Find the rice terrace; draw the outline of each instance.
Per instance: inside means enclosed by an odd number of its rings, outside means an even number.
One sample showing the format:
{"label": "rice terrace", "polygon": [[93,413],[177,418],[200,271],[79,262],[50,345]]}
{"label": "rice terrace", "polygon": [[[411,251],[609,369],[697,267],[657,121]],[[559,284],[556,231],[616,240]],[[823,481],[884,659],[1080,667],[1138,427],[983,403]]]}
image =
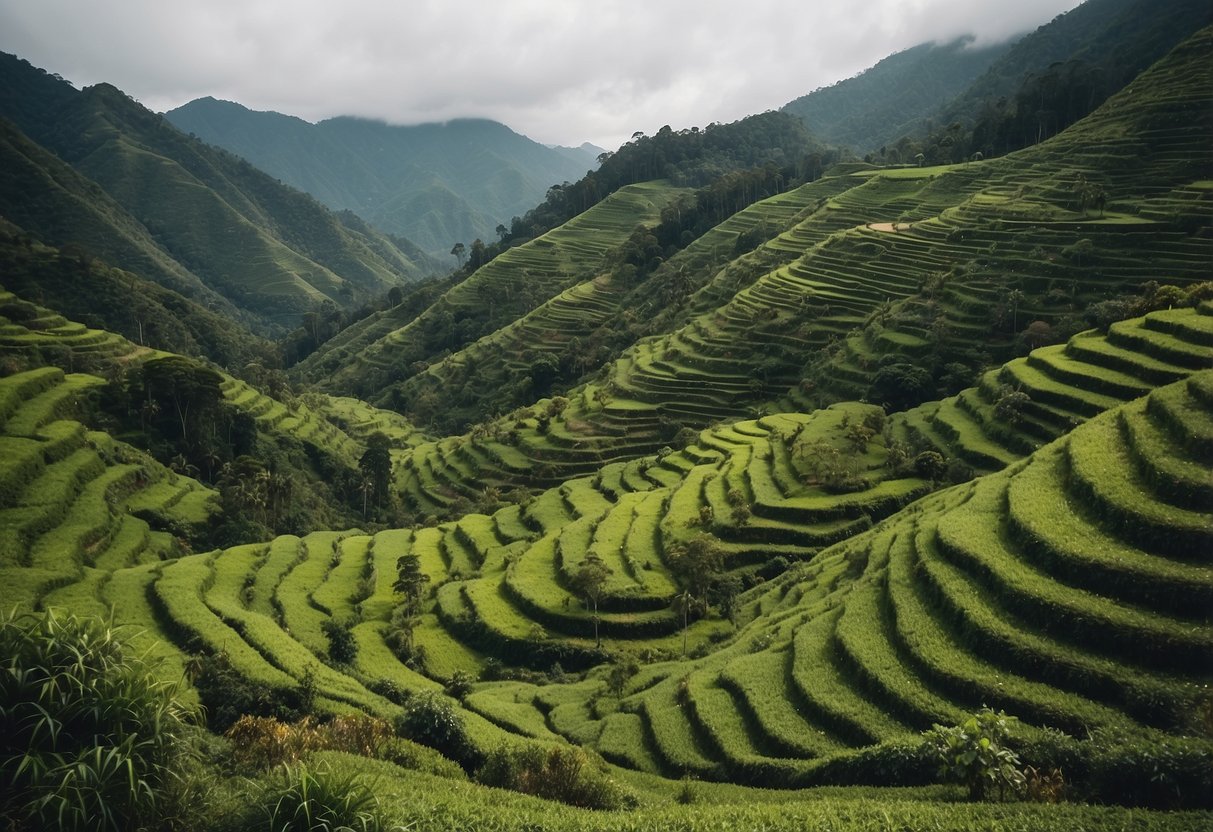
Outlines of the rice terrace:
{"label": "rice terrace", "polygon": [[[0,830],[1025,830],[1193,830],[1213,828],[1213,16],[1207,0],[1090,0],[998,46],[934,43],[895,53],[861,74],[740,121],[636,134],[612,152],[550,147],[479,122],[401,127],[354,117],[315,124],[205,98],[158,115],[109,82],[78,87],[14,54],[0,59]],[[532,200],[524,215],[492,217],[509,198]]]}

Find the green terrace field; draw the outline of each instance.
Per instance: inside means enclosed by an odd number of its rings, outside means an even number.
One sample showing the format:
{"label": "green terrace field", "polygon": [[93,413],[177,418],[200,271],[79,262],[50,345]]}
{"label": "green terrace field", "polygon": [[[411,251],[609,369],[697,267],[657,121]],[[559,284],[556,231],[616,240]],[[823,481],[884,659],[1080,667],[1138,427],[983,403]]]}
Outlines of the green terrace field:
{"label": "green terrace field", "polygon": [[[345,335],[334,348],[311,357],[301,367],[304,376],[321,382],[329,391],[372,390],[377,394],[401,376],[392,368],[429,358],[444,347],[459,349],[485,334],[493,332],[606,270],[605,258],[625,241],[638,224],[655,223],[662,207],[684,191],[656,181],[623,188],[573,220],[529,242],[508,250],[447,292],[441,299],[418,317],[384,336],[376,326],[369,326],[365,342],[356,331]],[[399,395],[413,395],[425,389],[420,378],[415,388],[406,384]],[[455,369],[452,365],[439,372],[438,378]]]}
{"label": "green terrace field", "polygon": [[[887,438],[916,453],[933,449],[980,472],[998,470],[1107,408],[1149,392],[1153,387],[1210,366],[1209,348],[1213,345],[1213,310],[1206,302],[1195,308],[1175,309],[1113,324],[1107,334],[1090,331],[1078,334],[1066,344],[1042,348],[982,375],[979,384],[953,397],[892,415],[887,422]],[[600,405],[591,386],[553,416],[548,402],[466,436],[420,444],[402,457],[396,479],[405,502],[422,514],[442,514],[474,503],[487,487],[503,491],[521,485],[531,488],[555,487],[569,476],[592,477],[610,501],[625,492],[674,485],[698,462],[717,461],[752,438],[745,435],[747,422],[677,438],[689,445],[680,453],[657,459],[652,455],[662,444],[675,442],[675,437],[651,410],[643,423],[626,402],[608,398],[601,406],[603,416],[611,414],[615,423],[599,430],[575,414]],[[749,475],[722,488],[728,477],[706,490],[706,501],[718,522],[732,510],[721,496],[736,487],[757,516],[764,511],[762,497],[774,475]],[[811,545],[821,537],[797,537],[758,517],[742,535]],[[1013,409],[999,404],[1010,389],[1022,395]],[[646,433],[628,429],[627,423],[649,426]],[[686,517],[697,513],[700,504],[691,502]],[[848,534],[844,524],[831,533]]]}
{"label": "green terrace field", "polygon": [[[228,371],[85,326],[0,288],[0,611],[53,609],[110,616],[220,731],[246,711],[293,719],[372,714],[408,739],[416,709],[450,707],[466,743],[427,735],[425,752],[402,744],[396,762],[318,750],[307,761],[371,778],[383,809],[408,829],[816,829],[863,830],[1208,829],[1213,804],[1213,149],[1212,28],[1195,36],[1091,115],[1048,141],[1002,158],[938,167],[839,165],[817,179],[751,205],[640,274],[623,250],[693,192],[662,181],[628,185],[561,227],[506,251],[456,284],[436,283],[338,334],[287,376],[268,360]],[[947,777],[929,743],[987,707],[1013,717],[1007,742],[1025,782],[1009,799]],[[597,812],[517,793],[575,757],[604,781],[620,810]],[[546,765],[493,792],[480,785],[522,766],[523,751]]]}
{"label": "green terrace field", "polygon": [[[1032,321],[1064,326],[1090,304],[1155,280],[1183,287],[1206,279],[1213,252],[1208,236],[1194,233],[1210,216],[1208,176],[1213,164],[1207,141],[1208,90],[1182,69],[1196,59],[1204,34],[1150,71],[1143,83],[1119,95],[1093,115],[1047,142],[1004,158],[943,167],[861,171],[828,177],[747,209],[751,222],[789,197],[798,211],[772,214],[771,227],[792,217],[792,225],[723,268],[706,267],[712,275],[691,298],[683,325],[636,342],[588,383],[571,390],[565,410],[544,402],[483,424],[467,436],[419,446],[401,465],[404,500],[417,514],[438,513],[460,494],[473,500],[485,488],[546,487],[686,441],[678,432],[768,411],[811,410],[822,403],[866,398],[881,360],[960,365],[970,376],[976,364],[995,365],[1015,355],[1021,333]],[[439,365],[443,402],[473,400],[484,385],[525,383],[526,357],[563,349],[607,314],[600,303],[611,284],[601,279],[577,287]],[[1079,175],[1100,183],[1108,196],[1105,216],[1080,208],[1075,190]],[[1023,373],[1012,367],[998,383],[1024,387]],[[1126,155],[1149,145],[1148,164],[1130,164]]]}
{"label": "green terrace field", "polygon": [[[198,645],[222,652],[240,674],[271,690],[290,690],[311,673],[324,711],[362,710],[391,717],[398,707],[372,691],[385,679],[411,692],[431,690],[455,669],[476,669],[487,655],[559,661],[569,670],[598,659],[585,611],[560,588],[579,551],[593,551],[615,568],[601,603],[605,649],[617,656],[643,643],[650,661],[614,692],[601,668],[574,683],[482,682],[464,699],[465,717],[477,743],[566,740],[589,746],[620,768],[618,776],[652,798],[662,789],[650,774],[793,788],[868,782],[870,762],[895,753],[932,722],[950,723],[984,703],[1022,718],[1022,753],[1031,762],[1059,741],[1044,729],[1062,730],[1077,744],[1170,744],[1184,753],[1209,754],[1199,716],[1206,709],[1213,636],[1207,616],[1213,594],[1209,467],[1213,462],[1213,371],[1202,371],[1106,412],[999,473],[931,494],[897,511],[926,485],[908,486],[882,510],[882,487],[836,499],[764,497],[769,507],[825,518],[861,498],[883,520],[741,596],[733,622],[704,618],[687,632],[693,658],[680,656],[678,625],[660,623],[677,585],[650,542],[669,535],[679,493],[710,469],[727,482],[733,465],[768,453],[774,437],[810,433],[816,442],[837,439],[841,423],[873,411],[861,404],[737,425],[724,465],[694,465],[681,484],[623,493],[609,504],[588,481],[563,491],[559,507],[537,500],[526,508],[521,525],[553,524],[519,537],[507,513],[476,515],[434,529],[324,532],[184,557],[101,560],[58,552],[6,567],[5,602],[113,611],[119,621],[163,635],[156,649],[179,669]],[[397,556],[417,553],[431,581],[435,617],[417,634],[446,673],[426,675],[401,663],[386,640]],[[352,623],[359,650],[349,666],[331,662],[323,624],[329,619]],[[725,793],[706,782],[698,787],[708,801],[762,800],[761,793]],[[796,475],[792,458],[764,475],[777,483]],[[890,776],[914,783],[924,772],[891,764]],[[702,447],[727,440],[705,432]]]}
{"label": "green terrace field", "polygon": [[[1066,344],[1041,348],[982,375],[980,384],[940,403],[928,403],[890,418],[892,434],[912,448],[937,450],[946,457],[960,459],[979,471],[993,471],[1062,435],[1074,425],[1110,407],[1144,395],[1157,386],[1213,366],[1213,308],[1204,303],[1199,308],[1168,310],[1113,324],[1106,336],[1090,331],[1078,334]],[[1016,409],[1000,412],[998,404],[1010,389],[1024,396]]]}
{"label": "green terrace field", "polygon": [[216,509],[216,493],[193,479],[170,471],[136,449],[74,421],[78,399],[103,382],[97,377],[46,367],[0,378],[0,408],[3,469],[0,502],[5,606],[34,606],[56,586],[61,593],[76,580],[96,583],[104,573],[177,555],[181,549],[172,531],[205,526]]}
{"label": "green terrace field", "polygon": [[31,352],[53,357],[66,356],[82,365],[92,366],[100,361],[130,358],[143,351],[125,339],[104,330],[91,329],[19,297],[0,287],[0,355]]}
{"label": "green terrace field", "polygon": [[[228,404],[252,418],[257,430],[269,437],[289,438],[313,449],[315,453],[331,458],[339,466],[355,470],[365,446],[339,425],[348,426],[354,435],[362,438],[377,430],[386,433],[399,447],[408,447],[421,441],[409,424],[397,414],[378,410],[355,400],[330,399],[321,395],[293,398],[286,404],[239,379],[223,373],[219,392]],[[70,370],[77,368],[109,376],[173,354],[138,346],[111,332],[91,329],[0,288],[0,355],[10,355],[15,361],[54,364]],[[92,375],[93,384],[102,385],[104,378]]]}
{"label": "green terrace field", "polygon": [[[938,449],[966,458],[985,446],[989,470],[1009,463],[1020,478],[1027,440],[1007,441],[1023,423],[1000,420],[987,406],[986,421],[949,433],[941,414],[969,413],[963,402],[980,400],[980,387],[942,403],[884,419],[878,408],[850,402],[810,414],[782,414],[705,430],[681,451],[604,465],[593,475],[567,481],[522,504],[428,528],[343,537],[334,533],[276,539],[268,548],[238,547],[244,607],[279,623],[320,662],[327,654],[324,620],[353,621],[362,656],[357,665],[365,675],[373,654],[387,676],[423,686],[426,677],[401,664],[384,642],[396,558],[416,553],[433,589],[417,637],[428,651],[418,670],[441,681],[460,669],[478,673],[490,655],[545,671],[557,662],[567,670],[589,667],[612,655],[681,657],[686,649],[730,667],[754,645],[794,644],[790,621],[820,629],[837,623],[839,598],[853,598],[856,570],[874,560],[862,532],[938,486],[916,474],[895,471],[889,455],[894,438],[960,437]],[[1199,464],[1185,459],[1172,433],[1198,421],[1182,392],[1158,391],[1144,404],[1117,411],[1133,447],[1162,448],[1170,455],[1137,454],[1152,467],[1133,484],[1159,483],[1191,513],[1210,495]],[[683,582],[676,568],[677,551],[702,538],[722,552],[724,569],[751,582],[773,562],[811,561],[812,580],[780,579],[769,591],[751,591],[738,602],[733,622],[711,616],[692,621],[685,633],[675,601]],[[1108,336],[1080,335],[1071,342],[1107,352],[1121,342],[1121,365],[1133,358],[1160,372],[1156,350],[1193,359],[1168,366],[1168,378],[1183,379],[1204,364],[1213,308],[1162,312],[1114,326]],[[51,557],[53,541],[76,532],[74,524],[31,542],[11,556],[12,571],[26,588],[22,603],[39,604],[47,588],[81,576],[92,593],[104,570],[156,561],[170,553]],[[28,439],[77,388],[99,382],[50,368],[10,377],[8,440],[32,459],[45,458]],[[1169,603],[1197,616],[1204,607],[1207,575],[1179,564],[1153,579],[1119,576],[1125,591],[1150,597],[1166,591]],[[728,732],[769,717],[737,687],[749,672],[709,678],[693,675],[711,700],[747,702],[753,719],[709,729],[722,734],[707,749],[735,748]],[[181,510],[200,501],[166,471],[165,478],[126,501],[130,512]],[[605,714],[603,754],[633,746],[624,740],[657,714],[673,720],[669,704]],[[884,741],[914,722],[895,711],[877,720],[853,721],[823,746],[833,754],[856,737]],[[610,569],[595,616],[574,587],[573,578],[590,554]],[[1055,437],[1069,425],[1149,391],[1144,381],[1140,389],[1122,386],[1055,421]],[[519,701],[501,713],[488,695],[477,696],[475,710],[510,731],[517,725]],[[226,555],[189,558],[195,566],[165,569],[164,576],[193,575],[205,586],[210,567],[231,562]],[[639,769],[669,772],[695,758],[656,754],[650,759],[629,751]],[[837,492],[818,459],[835,454],[856,486]],[[766,734],[750,739],[758,757],[769,757],[783,717],[771,716]],[[107,473],[89,453],[54,450],[95,476]],[[9,476],[16,482],[42,482],[48,477],[30,461]],[[1072,375],[1052,388],[1080,400],[1084,376]],[[1193,551],[1204,545],[1198,514],[1185,521]],[[147,524],[120,516],[121,542]],[[1136,655],[1146,661],[1157,630],[1146,628]],[[1047,348],[995,372],[1011,372],[1055,351]],[[707,776],[725,776],[719,759],[695,767]],[[1160,529],[1176,519],[1164,514],[1133,527]],[[555,733],[589,736],[577,720]],[[752,672],[774,681],[766,658]],[[933,433],[920,427],[924,409],[935,419]],[[1197,641],[1177,666],[1189,662],[1204,649]],[[30,510],[15,497],[13,518]],[[1089,378],[1098,380],[1101,365],[1088,365]],[[1133,649],[1128,635],[1116,639],[1122,649]],[[1166,684],[1160,680],[1147,694],[1157,697]],[[1170,414],[1146,421],[1131,414]],[[232,608],[218,615],[232,626]],[[888,438],[873,429],[884,421]],[[858,426],[874,426],[856,439]]]}
{"label": "green terrace field", "polygon": [[[746,594],[739,620],[749,622],[703,659],[664,665],[658,677],[641,673],[617,700],[603,686],[589,695],[590,709],[565,722],[560,688],[536,688],[532,705],[548,716],[547,725],[580,743],[588,738],[610,760],[640,770],[791,786],[833,782],[851,749],[902,740],[935,722],[951,723],[982,703],[1019,715],[1030,738],[1038,728],[1056,728],[1081,739],[1094,729],[1132,741],[1161,742],[1165,734],[1203,733],[1199,716],[1207,708],[1213,640],[1208,618],[1213,589],[1213,517],[1210,513],[1208,425],[1213,424],[1213,372],[1205,371],[1108,412],[998,474],[936,493],[867,532],[820,552],[810,563]],[[511,698],[516,722],[519,691],[505,687]],[[480,708],[492,711],[481,693]]]}

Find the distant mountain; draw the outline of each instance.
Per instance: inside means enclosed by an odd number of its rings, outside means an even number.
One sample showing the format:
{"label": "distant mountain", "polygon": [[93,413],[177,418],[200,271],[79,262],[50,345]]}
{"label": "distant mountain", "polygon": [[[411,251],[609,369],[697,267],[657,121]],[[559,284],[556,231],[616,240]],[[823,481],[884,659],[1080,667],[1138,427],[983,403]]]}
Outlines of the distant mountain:
{"label": "distant mountain", "polygon": [[496,229],[541,202],[550,186],[579,179],[596,164],[599,148],[549,148],[518,134],[499,123],[479,118],[403,127],[360,118],[338,117],[314,124],[274,112],[256,112],[236,103],[203,97],[165,114],[166,118],[182,130],[239,155],[284,182],[308,192],[333,209],[350,209],[383,231],[406,236],[431,253],[447,257],[453,243],[496,239]]}
{"label": "distant mountain", "polygon": [[586,142],[577,147],[570,147],[555,145],[549,147],[554,150],[563,154],[576,162],[588,164],[592,167],[598,164],[598,158],[607,150],[589,142]]}
{"label": "distant mountain", "polygon": [[954,162],[981,154],[986,157],[1004,155],[1052,137],[1089,114],[1188,37],[1213,22],[1213,4],[1206,0],[1174,0],[1162,4],[1149,0],[1089,0],[1017,41],[964,91],[897,142],[899,154],[875,161],[904,161],[920,151],[928,164]]}
{"label": "distant mountain", "polygon": [[891,55],[862,73],[796,99],[783,107],[784,111],[801,118],[814,134],[828,142],[849,147],[862,155],[895,141],[964,90],[1010,48],[1011,42],[974,48],[971,38],[961,38],[946,44],[925,43]]}
{"label": "distant mountain", "polygon": [[352,218],[334,214],[307,195],[286,187],[237,157],[191,139],[111,85],[101,84],[80,90],[14,56],[0,53],[0,120],[0,148],[5,174],[0,180],[0,210],[8,220],[52,246],[82,245],[88,253],[247,322],[293,324],[303,314],[326,300],[349,309],[393,288],[435,272],[439,267],[408,241],[390,239]]}
{"label": "distant mountain", "polygon": [[1139,75],[1185,39],[1213,21],[1213,4],[1206,0],[1097,0],[1090,0],[1024,36],[1002,54],[972,84],[939,112],[936,122],[946,123],[959,119],[974,120],[985,106],[996,106],[1001,98],[1009,98],[1037,79],[1044,79],[1062,69],[1076,70],[1080,64],[1083,73],[1094,76],[1084,108],[1087,113]]}

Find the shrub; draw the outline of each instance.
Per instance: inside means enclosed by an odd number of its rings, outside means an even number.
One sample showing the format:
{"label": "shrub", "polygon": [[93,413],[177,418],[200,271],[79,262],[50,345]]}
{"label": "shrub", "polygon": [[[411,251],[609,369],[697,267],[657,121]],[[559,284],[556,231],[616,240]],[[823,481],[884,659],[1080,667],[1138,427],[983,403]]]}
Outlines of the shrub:
{"label": "shrub", "polygon": [[350,664],[355,660],[357,653],[357,644],[348,624],[331,619],[327,619],[322,622],[321,628],[329,643],[329,655],[331,660],[339,664]]}
{"label": "shrub", "polygon": [[916,456],[913,463],[915,473],[922,478],[934,481],[939,481],[945,476],[947,469],[947,462],[941,454],[935,451],[924,451]]}
{"label": "shrub", "polygon": [[987,796],[989,787],[996,787],[1001,798],[1007,790],[1018,791],[1025,783],[1018,755],[1005,745],[1016,719],[1004,713],[984,708],[959,725],[950,727],[936,725],[924,734],[928,746],[933,749],[941,777],[959,781],[967,785],[970,800],[982,800]]}
{"label": "shrub", "polygon": [[470,693],[475,680],[470,673],[462,670],[454,671],[444,688],[445,692],[451,697],[458,700],[462,700],[466,695]]}
{"label": "shrub", "polygon": [[0,621],[0,752],[0,827],[75,830],[133,829],[168,813],[177,775],[185,762],[188,713],[176,698],[177,685],[161,680],[154,665],[132,655],[110,624],[96,618],[50,613],[10,615]]}
{"label": "shrub", "polygon": [[586,751],[576,746],[558,745],[545,748],[537,744],[513,748],[499,747],[489,755],[484,765],[476,774],[477,780],[486,785],[509,789],[583,808],[611,810],[634,807],[637,803],[636,798],[606,774],[604,765],[593,763]]}
{"label": "shrub", "polygon": [[300,765],[284,767],[280,774],[265,785],[253,810],[265,819],[265,828],[283,832],[374,832],[387,827],[380,816],[378,800],[369,786],[359,780],[355,773],[336,773],[326,766],[314,769]]}
{"label": "shrub", "polygon": [[398,735],[435,749],[470,769],[478,763],[477,753],[470,741],[464,725],[448,698],[433,692],[427,692],[410,698],[403,713],[397,719],[394,727]]}

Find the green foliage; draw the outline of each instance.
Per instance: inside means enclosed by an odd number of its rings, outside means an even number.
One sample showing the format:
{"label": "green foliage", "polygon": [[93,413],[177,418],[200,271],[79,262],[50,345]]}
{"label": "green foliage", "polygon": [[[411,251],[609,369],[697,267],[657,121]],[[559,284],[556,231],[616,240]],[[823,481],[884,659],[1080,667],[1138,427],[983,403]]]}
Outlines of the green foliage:
{"label": "green foliage", "polygon": [[784,106],[783,110],[801,118],[817,136],[832,143],[849,146],[861,155],[881,149],[880,157],[886,162],[907,163],[911,158],[901,156],[894,144],[905,126],[931,115],[973,81],[1010,47],[1010,43],[977,47],[965,38],[947,44],[925,43],[889,56],[860,74],[796,99]]}
{"label": "green foliage", "polygon": [[601,762],[595,762],[583,749],[565,745],[544,747],[534,743],[519,747],[500,746],[489,754],[484,764],[476,773],[476,779],[486,785],[509,789],[582,808],[606,810],[615,810],[635,807],[637,799],[607,774]]}
{"label": "green foliage", "polygon": [[185,762],[187,713],[177,697],[176,684],[162,680],[155,665],[134,656],[122,637],[105,620],[54,613],[7,615],[0,622],[0,777],[5,781],[0,814],[6,826],[71,830],[124,830],[155,823],[158,816],[172,815],[175,778]]}
{"label": "green foliage", "polygon": [[397,579],[393,585],[394,590],[404,595],[404,615],[409,617],[417,615],[421,610],[422,594],[426,585],[430,580],[429,576],[421,571],[420,560],[416,554],[410,552],[400,557],[397,561]]}
{"label": "green foliage", "polygon": [[328,654],[331,660],[339,664],[352,664],[357,656],[357,643],[347,622],[342,622],[329,618],[324,621],[321,626],[324,634],[328,640],[329,646]]}
{"label": "green foliage", "polygon": [[207,725],[212,731],[223,732],[245,715],[271,717],[288,720],[304,716],[311,708],[306,691],[272,688],[239,672],[231,663],[225,652],[193,655],[189,666],[191,681],[204,706]]}
{"label": "green foliage", "polygon": [[882,405],[886,410],[893,411],[904,410],[935,397],[935,385],[929,369],[907,363],[891,363],[878,369],[874,375],[867,396],[868,400]]}
{"label": "green foliage", "polygon": [[924,740],[933,749],[939,764],[939,775],[945,779],[959,781],[966,785],[970,800],[983,800],[995,790],[1002,799],[1008,791],[1013,794],[1023,787],[1025,780],[1018,755],[1006,746],[1017,720],[1001,711],[997,712],[985,707],[958,725],[949,727],[937,725],[924,734]]}
{"label": "green foliage", "polygon": [[450,699],[440,694],[430,691],[413,696],[406,702],[403,713],[396,720],[394,726],[398,735],[438,750],[445,756],[458,762],[468,769],[475,768],[479,755],[468,734],[463,719],[457,712]]}
{"label": "green foliage", "polygon": [[444,690],[448,696],[457,700],[461,700],[471,692],[475,681],[471,674],[463,670],[458,670],[453,673],[451,677],[444,686]]}
{"label": "green foliage", "polygon": [[313,766],[299,764],[284,767],[277,775],[266,782],[248,816],[248,823],[283,832],[377,832],[388,827],[382,818],[374,784],[364,781],[356,772],[336,771],[324,764]]}

